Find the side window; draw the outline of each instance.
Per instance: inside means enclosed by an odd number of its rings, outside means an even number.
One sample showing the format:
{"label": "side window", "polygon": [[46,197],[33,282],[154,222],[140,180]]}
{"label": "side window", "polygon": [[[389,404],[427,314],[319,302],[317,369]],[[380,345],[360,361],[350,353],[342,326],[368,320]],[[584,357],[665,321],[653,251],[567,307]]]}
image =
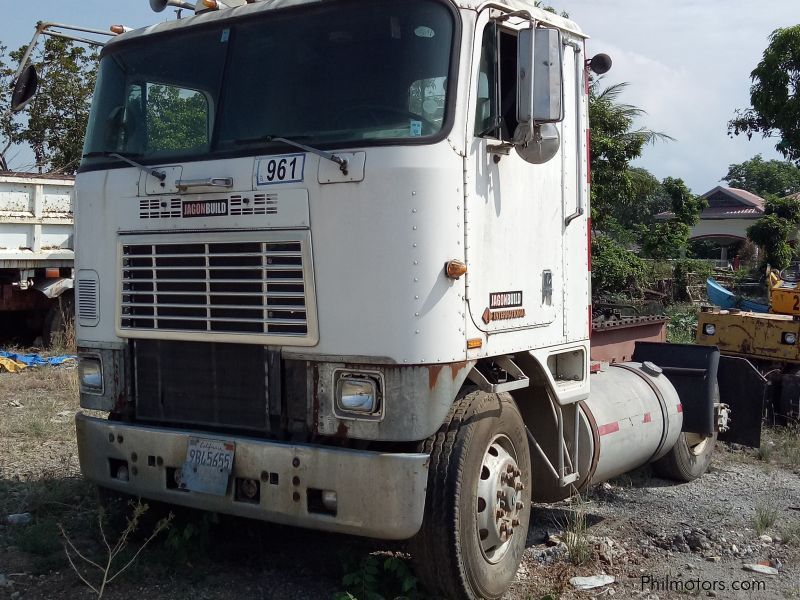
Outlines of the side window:
{"label": "side window", "polygon": [[209,144],[209,109],[207,97],[197,90],[187,89],[169,85],[148,82],[146,92],[147,153],[157,153],[167,151],[206,150]]}
{"label": "side window", "polygon": [[475,128],[474,132],[476,136],[482,136],[486,137],[496,135],[497,95],[497,56],[496,33],[497,29],[495,24],[491,23],[484,29],[482,38],[481,53],[477,86],[476,101]]}

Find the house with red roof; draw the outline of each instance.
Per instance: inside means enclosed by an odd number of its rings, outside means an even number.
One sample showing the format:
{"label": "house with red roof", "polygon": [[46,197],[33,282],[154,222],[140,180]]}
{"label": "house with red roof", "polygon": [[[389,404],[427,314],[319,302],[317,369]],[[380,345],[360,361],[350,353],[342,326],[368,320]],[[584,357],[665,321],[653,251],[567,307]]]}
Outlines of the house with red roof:
{"label": "house with red roof", "polygon": [[[708,201],[708,206],[702,211],[699,221],[691,230],[690,241],[708,241],[720,248],[720,260],[727,260],[732,251],[747,239],[746,229],[764,215],[764,199],[745,190],[718,186],[702,195]],[[674,215],[670,212],[659,213],[656,218],[660,220],[670,220]]]}

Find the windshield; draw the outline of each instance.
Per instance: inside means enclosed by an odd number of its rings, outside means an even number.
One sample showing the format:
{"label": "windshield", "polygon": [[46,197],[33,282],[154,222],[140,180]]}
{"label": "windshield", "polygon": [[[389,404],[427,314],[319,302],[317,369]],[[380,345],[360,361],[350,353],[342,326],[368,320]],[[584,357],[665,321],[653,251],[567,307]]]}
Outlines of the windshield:
{"label": "windshield", "polygon": [[447,103],[455,25],[453,13],[445,4],[433,0],[396,1],[326,5],[308,11],[266,11],[249,19],[224,22],[196,31],[186,30],[109,47],[101,61],[84,149],[84,168],[119,160],[108,153],[118,153],[144,161],[205,159],[212,155],[252,154],[274,137],[284,137],[312,145],[360,145],[425,141],[442,133],[449,117]]}

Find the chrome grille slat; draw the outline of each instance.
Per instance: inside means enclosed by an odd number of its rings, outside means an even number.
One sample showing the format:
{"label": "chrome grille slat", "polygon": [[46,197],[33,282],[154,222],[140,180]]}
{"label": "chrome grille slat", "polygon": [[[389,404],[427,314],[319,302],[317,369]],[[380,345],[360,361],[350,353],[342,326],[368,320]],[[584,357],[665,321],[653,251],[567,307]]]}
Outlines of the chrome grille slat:
{"label": "chrome grille slat", "polygon": [[[300,292],[279,292],[271,291],[269,294],[270,298],[304,298],[304,294]],[[218,292],[219,296],[244,297],[261,297],[263,292]],[[208,292],[180,291],[162,291],[161,293],[165,295],[200,296],[206,296]],[[154,291],[123,290],[123,296],[134,295],[143,295],[152,296]]]}
{"label": "chrome grille slat", "polygon": [[[158,304],[154,303],[128,302],[123,301],[121,307],[174,308],[199,308],[224,309],[250,311],[257,310],[265,310],[264,305],[249,305],[243,304],[239,305],[221,304],[211,304],[163,303]],[[284,312],[288,311],[295,312],[305,312],[304,307],[297,305],[267,305],[266,310],[273,312]]]}
{"label": "chrome grille slat", "polygon": [[123,266],[124,271],[151,271],[155,268],[166,270],[175,270],[188,271],[192,270],[229,271],[253,270],[282,271],[301,271],[300,264],[296,265],[269,265],[263,266],[259,265],[239,266],[218,266],[214,265],[202,266],[161,265],[149,266]]}
{"label": "chrome grille slat", "polygon": [[241,334],[288,337],[308,337],[308,320],[303,242],[299,240],[279,241],[244,241],[209,242],[123,243],[120,261],[121,280],[120,325],[121,330],[184,332],[188,334]]}
{"label": "chrome grille slat", "polygon": [[[188,317],[165,315],[159,315],[159,319],[171,321],[185,321],[200,322],[205,321],[210,323],[229,322],[254,323],[265,323],[287,325],[297,325],[300,320],[288,319],[254,319],[227,317],[222,318]],[[146,319],[151,315],[132,316],[128,317],[135,320]]]}
{"label": "chrome grille slat", "polygon": [[[219,283],[256,283],[263,282],[269,284],[304,284],[303,279],[293,278],[283,278],[263,279],[259,278],[247,279],[237,279],[211,278],[207,280],[210,284]],[[169,279],[135,278],[127,279],[123,277],[124,283],[149,283],[153,282],[166,283],[184,283],[197,282],[200,280],[187,278]],[[174,266],[169,268],[174,270]],[[223,293],[221,292],[213,292],[216,293]]]}
{"label": "chrome grille slat", "polygon": [[[131,255],[127,258],[141,259],[156,258],[184,258],[192,254],[180,253],[174,253],[168,254],[141,254]],[[281,257],[303,258],[301,252],[294,252],[276,251],[274,252],[270,252],[270,256]],[[258,257],[263,256],[259,253],[252,252],[248,253],[219,253],[218,256],[231,257]]]}

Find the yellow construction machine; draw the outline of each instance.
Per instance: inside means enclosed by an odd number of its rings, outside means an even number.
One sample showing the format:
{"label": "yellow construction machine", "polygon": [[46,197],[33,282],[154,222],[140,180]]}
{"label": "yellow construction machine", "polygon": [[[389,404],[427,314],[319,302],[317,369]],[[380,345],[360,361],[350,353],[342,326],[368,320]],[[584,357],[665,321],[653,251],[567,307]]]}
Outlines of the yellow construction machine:
{"label": "yellow construction machine", "polygon": [[[769,312],[758,312],[744,308],[758,309],[759,304],[742,302],[740,308],[723,306],[729,304],[727,297],[718,295],[720,286],[709,283],[709,297],[714,303],[722,306],[703,306],[699,315],[696,338],[698,344],[718,347],[723,355],[740,357],[749,361],[760,371],[767,383],[761,405],[774,422],[781,424],[796,422],[800,416],[800,310],[800,264],[780,272],[768,267],[766,276],[769,293],[769,304],[763,308]],[[758,404],[757,399],[749,398],[748,402]]]}

